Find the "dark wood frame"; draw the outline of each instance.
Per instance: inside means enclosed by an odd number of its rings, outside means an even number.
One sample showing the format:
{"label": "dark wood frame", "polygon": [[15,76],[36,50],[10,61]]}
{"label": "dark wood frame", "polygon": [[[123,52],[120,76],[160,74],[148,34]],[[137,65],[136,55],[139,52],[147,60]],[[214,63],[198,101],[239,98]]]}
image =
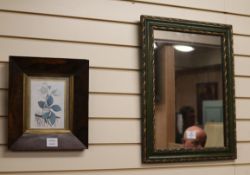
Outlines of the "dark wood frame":
{"label": "dark wood frame", "polygon": [[[57,151],[62,150],[82,150],[88,148],[88,102],[89,80],[89,60],[72,59],[52,58],[26,57],[10,56],[9,63],[9,107],[8,130],[8,148],[15,151],[38,151],[42,150],[49,151],[53,150]],[[26,101],[24,93],[25,87],[25,78],[30,76],[43,77],[68,77],[73,81],[70,84],[72,91],[69,95],[70,105],[69,120],[70,118],[69,132],[63,133],[51,131],[43,133],[44,132],[38,133],[26,132],[25,123],[24,124],[26,116],[24,109],[25,101]],[[46,147],[46,138],[58,138],[58,147]]]}
{"label": "dark wood frame", "polygon": [[[200,22],[185,20],[147,16],[141,16],[142,62],[141,60],[142,70],[142,75],[141,82],[143,91],[142,94],[142,111],[143,115],[142,122],[142,161],[145,163],[183,162],[196,161],[221,160],[232,159],[236,159],[236,138],[235,109],[234,86],[234,69],[233,62],[232,39],[232,26],[230,25]],[[224,95],[223,99],[224,103],[224,135],[225,147],[213,148],[208,148],[197,150],[178,149],[164,150],[155,149],[154,117],[155,95],[154,88],[155,84],[154,77],[155,79],[154,70],[154,51],[153,44],[154,40],[153,31],[154,29],[161,30],[182,32],[221,36],[222,40],[222,47],[223,83]]]}

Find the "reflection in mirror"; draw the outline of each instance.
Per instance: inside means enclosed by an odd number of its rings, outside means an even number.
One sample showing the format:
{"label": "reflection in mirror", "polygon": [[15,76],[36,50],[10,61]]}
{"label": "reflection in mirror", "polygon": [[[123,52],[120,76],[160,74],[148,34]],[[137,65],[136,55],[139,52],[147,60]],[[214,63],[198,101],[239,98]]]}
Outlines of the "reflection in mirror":
{"label": "reflection in mirror", "polygon": [[224,147],[224,127],[223,123],[224,119],[223,110],[223,94],[222,53],[222,36],[178,32],[158,30],[153,30],[154,38],[155,82],[155,119],[155,149],[163,150],[168,149],[183,148],[187,149],[191,148]]}
{"label": "reflection in mirror", "polygon": [[235,103],[234,94],[234,83],[232,41],[232,26],[228,25],[193,21],[177,19],[146,16],[141,16],[142,62],[142,77],[141,81],[142,89],[142,159],[144,163],[173,162],[182,162],[216,160],[236,159]]}

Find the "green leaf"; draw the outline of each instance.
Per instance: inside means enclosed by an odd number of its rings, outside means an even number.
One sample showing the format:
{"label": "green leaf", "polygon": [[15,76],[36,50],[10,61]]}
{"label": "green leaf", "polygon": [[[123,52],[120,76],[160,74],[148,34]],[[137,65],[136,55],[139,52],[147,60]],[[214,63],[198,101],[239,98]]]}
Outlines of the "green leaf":
{"label": "green leaf", "polygon": [[58,105],[53,105],[51,108],[56,112],[61,111],[61,107]]}
{"label": "green leaf", "polygon": [[54,125],[56,120],[56,115],[52,112],[51,112],[49,120],[50,120],[51,125]]}
{"label": "green leaf", "polygon": [[49,118],[50,114],[50,112],[47,112],[42,114],[42,118],[45,119]]}
{"label": "green leaf", "polygon": [[44,108],[45,104],[45,101],[38,101],[38,104],[40,108]]}
{"label": "green leaf", "polygon": [[47,105],[50,106],[53,104],[53,100],[54,101],[52,96],[50,95],[48,95],[47,98]]}

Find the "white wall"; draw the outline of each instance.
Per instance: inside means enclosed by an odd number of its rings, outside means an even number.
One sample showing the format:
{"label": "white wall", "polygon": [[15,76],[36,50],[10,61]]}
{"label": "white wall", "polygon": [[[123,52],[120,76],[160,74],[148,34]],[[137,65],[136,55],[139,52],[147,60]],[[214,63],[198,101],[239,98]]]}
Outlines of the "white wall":
{"label": "white wall", "polygon": [[[138,2],[106,0],[0,0],[0,141],[0,174],[28,174],[77,175],[83,174],[94,175],[105,174],[109,175],[124,174],[137,175],[141,174],[150,175],[185,175],[189,174],[196,175],[219,175],[223,174],[232,175],[250,175],[250,90],[250,0],[219,0],[215,1],[207,0],[196,1],[192,0],[153,0],[154,3],[144,0]],[[229,24],[233,24],[234,38],[236,97],[238,159],[234,161],[219,161],[188,163],[162,164],[142,164],[140,146],[140,106],[139,63],[140,55],[139,22],[141,14],[165,17],[172,17],[185,19]],[[35,153],[27,152],[11,152],[7,150],[7,104],[8,82],[8,55],[56,57],[90,59],[90,103],[89,149],[82,152],[39,152]]]}

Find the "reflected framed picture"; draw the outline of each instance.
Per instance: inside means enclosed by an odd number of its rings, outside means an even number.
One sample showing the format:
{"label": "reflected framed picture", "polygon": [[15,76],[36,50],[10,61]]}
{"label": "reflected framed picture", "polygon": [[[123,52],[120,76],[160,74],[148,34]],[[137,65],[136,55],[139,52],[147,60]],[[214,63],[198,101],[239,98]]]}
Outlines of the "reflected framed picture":
{"label": "reflected framed picture", "polygon": [[82,150],[88,148],[88,93],[89,71],[89,64],[88,60],[76,59],[49,58],[25,57],[11,56],[9,68],[9,111],[8,134],[8,143],[9,149],[16,151],[28,151],[51,150]]}
{"label": "reflected framed picture", "polygon": [[197,98],[197,120],[198,124],[203,125],[205,122],[203,118],[203,111],[202,106],[204,101],[209,100],[219,100],[218,93],[218,89],[222,89],[218,87],[218,83],[216,82],[205,82],[207,83],[201,82],[203,83],[198,83],[196,84]]}

